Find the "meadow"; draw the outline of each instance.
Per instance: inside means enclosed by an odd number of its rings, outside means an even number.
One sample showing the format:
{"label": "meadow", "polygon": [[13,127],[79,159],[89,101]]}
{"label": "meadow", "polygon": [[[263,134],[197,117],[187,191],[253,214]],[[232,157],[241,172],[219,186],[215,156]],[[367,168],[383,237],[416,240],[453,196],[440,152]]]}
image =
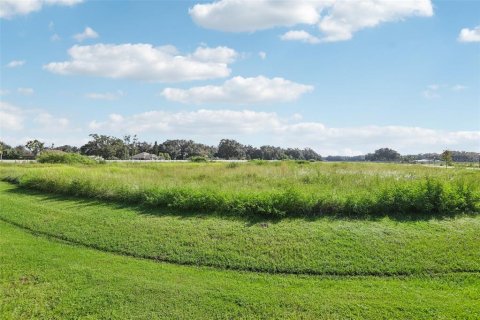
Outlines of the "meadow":
{"label": "meadow", "polygon": [[363,163],[330,163],[285,161],[273,162],[255,161],[247,163],[157,163],[149,164],[123,163],[87,166],[83,165],[33,164],[12,166],[0,165],[0,179],[16,183],[23,187],[60,194],[77,196],[186,211],[193,210],[197,212],[220,212],[235,215],[260,215],[274,217],[340,215],[353,217],[358,216],[380,216],[394,214],[427,214],[440,216],[480,211],[480,171],[472,169],[445,169],[415,165]]}
{"label": "meadow", "polygon": [[[288,162],[212,163],[127,163],[76,165],[54,164],[0,164],[0,251],[0,317],[6,319],[63,318],[116,319],[134,318],[145,319],[193,318],[204,319],[299,319],[479,319],[480,312],[480,259],[479,170],[463,168],[444,168],[397,164]],[[243,210],[228,211],[233,201],[242,201]],[[288,206],[278,200],[290,193],[295,195]],[[266,210],[250,209],[253,202]],[[404,203],[419,201],[410,207]]]}

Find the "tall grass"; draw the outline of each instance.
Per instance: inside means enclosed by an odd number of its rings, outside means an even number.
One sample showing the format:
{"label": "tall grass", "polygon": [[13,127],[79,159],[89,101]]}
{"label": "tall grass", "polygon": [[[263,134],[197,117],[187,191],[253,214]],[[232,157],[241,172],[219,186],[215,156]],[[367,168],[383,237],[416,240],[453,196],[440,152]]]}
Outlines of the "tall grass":
{"label": "tall grass", "polygon": [[330,215],[357,216],[408,214],[448,215],[469,212],[478,213],[480,209],[480,171],[464,169],[443,169],[420,166],[387,164],[367,164],[297,163],[288,161],[269,163],[238,163],[234,165],[222,163],[112,164],[101,166],[37,165],[0,165],[0,178],[17,183],[24,187],[43,191],[159,207],[167,207],[178,210],[231,213],[237,215],[260,215],[278,217],[299,215],[308,216]]}

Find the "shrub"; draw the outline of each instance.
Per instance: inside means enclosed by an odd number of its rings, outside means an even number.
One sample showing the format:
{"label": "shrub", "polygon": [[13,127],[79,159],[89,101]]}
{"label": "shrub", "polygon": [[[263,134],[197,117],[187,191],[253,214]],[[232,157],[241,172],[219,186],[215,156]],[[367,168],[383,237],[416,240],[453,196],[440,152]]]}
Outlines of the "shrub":
{"label": "shrub", "polygon": [[53,163],[76,164],[95,164],[96,162],[95,160],[85,156],[75,153],[68,153],[61,151],[46,151],[37,156],[37,161],[41,163]]}
{"label": "shrub", "polygon": [[192,162],[200,163],[204,163],[207,162],[207,158],[202,156],[193,156],[188,159]]}

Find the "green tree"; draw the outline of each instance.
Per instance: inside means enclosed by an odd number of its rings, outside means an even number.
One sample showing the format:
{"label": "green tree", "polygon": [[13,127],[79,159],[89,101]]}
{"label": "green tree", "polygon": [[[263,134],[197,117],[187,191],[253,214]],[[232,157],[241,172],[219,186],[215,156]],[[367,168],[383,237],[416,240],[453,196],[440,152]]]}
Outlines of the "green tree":
{"label": "green tree", "polygon": [[383,161],[387,162],[394,161],[398,161],[401,159],[401,155],[396,151],[392,149],[386,148],[382,148],[377,150],[372,154],[370,153],[365,156],[365,160],[370,161]]}
{"label": "green tree", "polygon": [[40,140],[34,139],[36,140],[31,140],[26,143],[25,147],[32,152],[33,156],[35,157],[39,154],[45,149],[44,144],[45,143],[38,141]]}
{"label": "green tree", "polygon": [[224,159],[245,159],[246,157],[246,150],[245,146],[238,142],[234,140],[226,139],[222,139],[219,144],[217,154],[218,157]]}
{"label": "green tree", "polygon": [[114,137],[103,135],[94,134],[90,134],[91,140],[81,147],[80,150],[82,154],[87,155],[99,156],[105,159],[121,159],[125,157],[125,144],[121,139]]}
{"label": "green tree", "polygon": [[441,155],[441,159],[445,162],[445,165],[446,167],[453,164],[452,152],[448,150],[444,150]]}

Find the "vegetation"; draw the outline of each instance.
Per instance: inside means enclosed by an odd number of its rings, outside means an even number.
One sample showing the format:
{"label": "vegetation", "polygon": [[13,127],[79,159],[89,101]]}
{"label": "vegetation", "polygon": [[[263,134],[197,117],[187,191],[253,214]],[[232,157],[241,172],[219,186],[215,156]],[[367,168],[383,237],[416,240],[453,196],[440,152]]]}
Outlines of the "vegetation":
{"label": "vegetation", "polygon": [[441,159],[445,162],[445,166],[448,166],[453,164],[453,161],[452,154],[449,150],[445,150],[441,155]]}
{"label": "vegetation", "polygon": [[479,312],[480,278],[477,274],[462,273],[403,277],[328,277],[276,275],[248,273],[164,264],[101,252],[32,235],[0,221],[0,293],[2,297],[0,315],[1,319],[70,319],[77,318],[100,319],[223,319],[242,318],[369,319],[390,318],[431,319],[440,318],[479,319]]}
{"label": "vegetation", "polygon": [[93,164],[98,163],[94,159],[75,153],[68,153],[60,151],[47,151],[40,154],[37,158],[38,163],[53,163],[74,164]]}
{"label": "vegetation", "polygon": [[418,165],[365,163],[327,163],[302,160],[273,162],[257,160],[251,162],[207,163],[121,163],[100,165],[64,164],[0,164],[0,179],[17,183],[0,182],[0,291],[2,298],[0,314],[1,319],[60,318],[156,319],[161,318],[263,318],[347,319],[384,318],[434,319],[443,318],[476,319],[480,317],[480,259],[479,170],[457,168],[443,169]]}
{"label": "vegetation", "polygon": [[352,220],[325,218],[311,219],[291,219],[275,220],[231,218],[219,215],[200,215],[194,212],[178,214],[170,211],[126,207],[89,200],[54,196],[18,189],[13,185],[0,183],[0,219],[36,232],[105,251],[180,264],[209,266],[226,269],[251,270],[272,273],[276,272],[330,275],[411,275],[460,271],[465,272],[480,272],[480,216],[463,216],[452,219],[432,220],[422,217],[401,220],[392,218],[369,220]]}
{"label": "vegetation", "polygon": [[392,162],[395,162],[400,160],[401,159],[401,155],[396,151],[388,148],[382,148],[377,150],[372,154],[368,154],[365,156],[365,160],[370,161]]}
{"label": "vegetation", "polygon": [[66,195],[75,195],[118,202],[168,208],[185,211],[194,210],[198,212],[220,212],[235,215],[260,215],[272,217],[337,215],[354,217],[371,216],[426,214],[437,216],[446,216],[461,213],[479,213],[480,187],[478,183],[480,171],[464,169],[440,170],[431,167],[388,164],[335,164],[285,161],[270,163],[260,166],[255,163],[244,163],[233,166],[224,163],[190,164],[165,163],[161,164],[112,164],[100,167],[85,167],[60,165],[46,166],[42,165],[0,166],[0,179],[16,182],[23,187]]}

